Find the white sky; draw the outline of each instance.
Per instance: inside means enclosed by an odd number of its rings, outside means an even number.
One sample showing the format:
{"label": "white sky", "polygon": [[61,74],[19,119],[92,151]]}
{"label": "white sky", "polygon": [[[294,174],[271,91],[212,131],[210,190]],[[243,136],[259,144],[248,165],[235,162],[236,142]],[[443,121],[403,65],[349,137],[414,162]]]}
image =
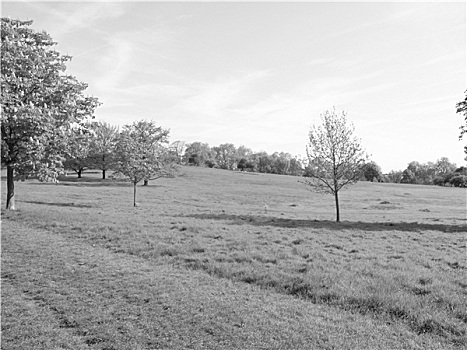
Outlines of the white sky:
{"label": "white sky", "polygon": [[330,108],[347,111],[366,150],[385,172],[405,169],[410,161],[428,162],[445,156],[458,165],[464,165],[463,141],[457,140],[464,117],[455,113],[455,105],[464,98],[466,87],[466,6],[464,2],[451,3],[315,2],[251,2],[237,3],[215,2],[8,2],[2,1],[2,16],[34,21],[32,28],[46,31],[58,42],[57,51],[73,56],[67,71],[89,85],[88,94],[96,96],[104,104],[96,110],[96,118],[117,125],[129,124],[136,120],[151,119],[163,127],[171,129],[171,141],[206,142],[211,146],[229,143],[271,153],[278,151],[304,156],[309,126],[320,121],[320,114]]}

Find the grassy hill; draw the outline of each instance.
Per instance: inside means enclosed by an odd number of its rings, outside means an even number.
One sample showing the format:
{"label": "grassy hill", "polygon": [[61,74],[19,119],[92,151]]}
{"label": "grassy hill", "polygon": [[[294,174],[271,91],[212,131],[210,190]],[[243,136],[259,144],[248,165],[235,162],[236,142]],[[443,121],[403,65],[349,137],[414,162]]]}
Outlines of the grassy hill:
{"label": "grassy hill", "polygon": [[176,179],[160,179],[138,187],[138,207],[132,207],[132,185],[99,178],[98,173],[85,173],[82,179],[67,176],[57,185],[31,181],[17,183],[17,212],[2,212],[2,349],[408,349],[452,349],[465,347],[467,281],[465,275],[466,189],[394,184],[359,183],[341,192],[341,223],[334,223],[333,196],[311,192],[295,177],[184,167]]}

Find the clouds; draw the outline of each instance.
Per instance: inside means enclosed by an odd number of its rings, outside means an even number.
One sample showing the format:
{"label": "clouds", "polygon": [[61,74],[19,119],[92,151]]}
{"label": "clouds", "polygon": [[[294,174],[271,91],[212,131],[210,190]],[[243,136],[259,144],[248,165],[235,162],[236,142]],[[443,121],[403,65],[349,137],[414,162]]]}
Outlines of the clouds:
{"label": "clouds", "polygon": [[434,160],[433,140],[437,140],[437,151],[457,162],[463,161],[462,147],[456,143],[459,123],[454,107],[465,89],[465,4],[345,3],[207,3],[111,2],[75,3],[4,3],[5,14],[17,18],[19,14],[31,17],[40,29],[46,29],[59,44],[58,51],[75,56],[69,67],[71,73],[89,84],[89,91],[105,103],[96,112],[96,117],[121,126],[138,119],[153,119],[170,130],[173,139],[207,142],[212,145],[228,142],[270,152],[281,151],[303,155],[309,128],[326,109],[346,110],[370,152],[385,171],[403,168],[411,160]]}
{"label": "clouds", "polygon": [[[53,34],[54,39],[64,38],[68,34],[82,30],[91,30],[102,33],[102,31],[98,30],[95,25],[109,19],[116,19],[126,14],[129,6],[128,4],[115,2],[51,2],[47,3],[39,2],[24,2],[24,4],[34,11],[31,17],[35,22],[39,21],[42,28]],[[48,17],[46,21],[41,20],[44,16]],[[40,12],[45,15],[39,15]]]}
{"label": "clouds", "polygon": [[105,54],[98,60],[100,74],[100,78],[95,84],[97,88],[104,91],[108,89],[112,89],[122,84],[122,80],[132,70],[132,54],[134,50],[134,46],[132,42],[116,37],[112,37],[109,43]]}

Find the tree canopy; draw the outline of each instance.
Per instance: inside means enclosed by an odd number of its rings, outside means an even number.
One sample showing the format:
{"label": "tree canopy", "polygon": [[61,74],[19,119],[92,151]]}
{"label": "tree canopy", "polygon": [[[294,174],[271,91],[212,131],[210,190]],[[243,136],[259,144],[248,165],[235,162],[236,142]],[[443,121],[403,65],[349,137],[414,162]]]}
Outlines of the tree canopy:
{"label": "tree canopy", "polygon": [[100,121],[92,124],[92,132],[93,136],[91,140],[89,158],[92,165],[102,171],[102,178],[106,179],[106,171],[110,169],[115,161],[115,148],[118,138],[118,127],[112,125],[108,123]]}
{"label": "tree canopy", "polygon": [[66,62],[70,60],[70,56],[62,55],[53,49],[56,44],[46,32],[37,32],[30,28],[32,21],[24,21],[1,18],[1,131],[2,139],[1,162],[7,169],[7,209],[14,209],[14,178],[24,178],[32,174],[38,175],[41,180],[54,180],[63,167],[63,158],[62,153],[67,133],[71,126],[82,123],[87,117],[92,117],[95,109],[99,104],[97,98],[85,96],[82,94],[88,85],[78,81],[75,77],[65,74]]}
{"label": "tree canopy", "polygon": [[361,174],[361,168],[367,157],[359,141],[354,135],[354,126],[347,122],[345,111],[339,114],[334,109],[326,112],[322,115],[322,124],[318,126],[313,126],[309,133],[309,142],[307,146],[308,165],[307,170],[307,176],[312,179],[305,180],[305,184],[311,187],[315,191],[333,194],[335,198],[336,208],[336,221],[340,221],[338,193],[341,189],[353,183],[357,182]]}
{"label": "tree canopy", "polygon": [[155,122],[142,120],[129,125],[124,126],[116,145],[116,154],[115,171],[114,176],[120,176],[128,179],[134,186],[134,199],[133,203],[136,207],[136,184],[143,180],[148,180],[163,176],[169,176],[170,172],[165,166],[164,168],[167,149],[163,146],[168,143],[169,130],[156,126]]}

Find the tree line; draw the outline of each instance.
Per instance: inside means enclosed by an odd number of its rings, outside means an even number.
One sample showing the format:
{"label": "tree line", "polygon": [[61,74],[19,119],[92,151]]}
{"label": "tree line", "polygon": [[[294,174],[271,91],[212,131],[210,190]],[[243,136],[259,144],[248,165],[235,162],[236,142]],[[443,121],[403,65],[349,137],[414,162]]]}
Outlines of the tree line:
{"label": "tree line", "polygon": [[[1,18],[1,25],[1,163],[7,174],[7,209],[14,209],[14,180],[35,176],[42,181],[55,181],[65,168],[76,172],[80,178],[84,170],[92,168],[101,170],[103,180],[110,169],[114,178],[123,178],[132,182],[134,186],[134,205],[136,205],[136,184],[161,177],[172,177],[176,173],[177,164],[305,177],[304,183],[316,190],[334,194],[336,200],[337,220],[339,220],[337,192],[342,188],[359,180],[442,185],[465,187],[467,183],[467,175],[465,167],[458,168],[446,158],[424,164],[412,161],[404,171],[392,171],[388,174],[382,175],[380,167],[370,160],[353,134],[354,129],[352,124],[347,123],[345,112],[327,111],[322,115],[322,124],[311,129],[307,146],[307,156],[303,159],[285,152],[254,152],[245,146],[235,147],[231,142],[212,147],[202,141],[186,144],[182,141],[169,143],[169,130],[156,125],[153,121],[141,120],[119,128],[110,124],[94,120],[94,111],[100,104],[97,98],[84,95],[87,85],[66,73],[66,64],[72,57],[60,54],[52,48],[57,44],[45,31],[37,32],[29,28],[32,22]],[[457,104],[457,112],[465,115],[466,126],[461,127],[460,139],[467,131],[467,104],[465,100]]]}
{"label": "tree line", "polygon": [[433,162],[422,163],[415,161],[410,162],[406,169],[397,171],[393,170],[386,174],[382,174],[381,169],[376,163],[372,161],[364,164],[362,168],[361,180],[395,183],[410,184],[435,185],[444,186],[467,187],[467,168],[464,166],[459,167],[454,163],[450,162],[447,157],[443,157]]}

